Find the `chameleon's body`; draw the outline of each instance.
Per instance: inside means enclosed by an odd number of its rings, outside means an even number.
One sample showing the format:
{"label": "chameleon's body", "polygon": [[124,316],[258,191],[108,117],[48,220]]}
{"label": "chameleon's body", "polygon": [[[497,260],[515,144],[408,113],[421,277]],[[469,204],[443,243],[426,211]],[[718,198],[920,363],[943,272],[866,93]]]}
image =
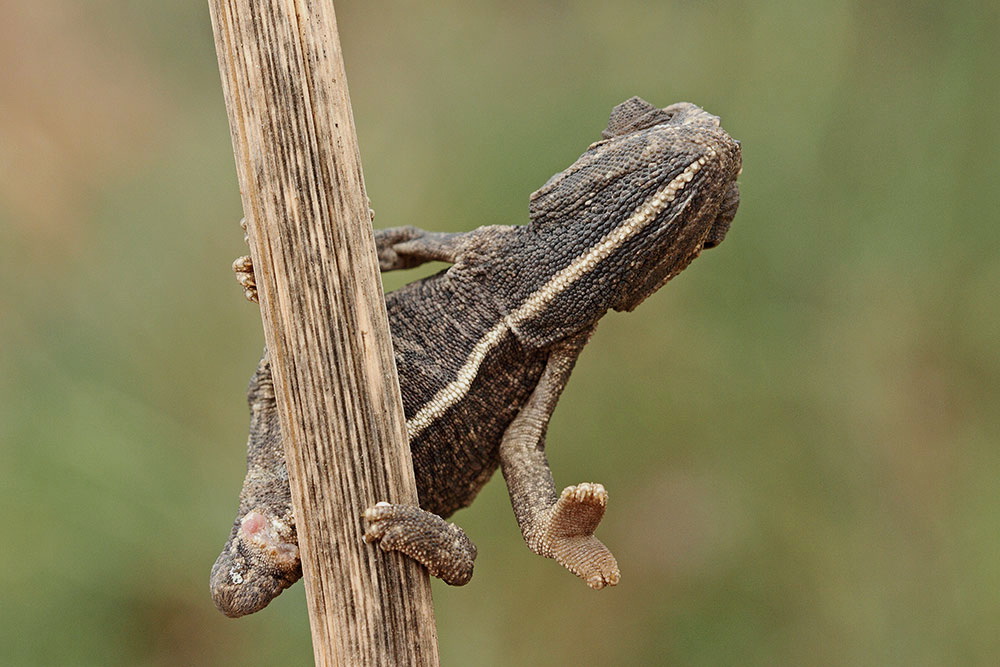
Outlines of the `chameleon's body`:
{"label": "chameleon's body", "polygon": [[[635,97],[615,108],[603,139],[532,195],[528,226],[486,227],[460,234],[432,233],[409,227],[377,231],[375,238],[382,270],[408,268],[433,259],[452,262],[451,268],[387,294],[386,301],[421,508],[380,503],[366,512],[368,539],[411,555],[448,583],[461,584],[470,579],[476,550],[461,529],[442,520],[469,503],[501,465],[521,531],[532,551],[554,558],[596,588],[618,583],[616,559],[592,533],[603,515],[607,494],[599,484],[581,484],[557,494],[543,451],[547,423],[578,354],[607,310],[630,310],[690,263],[702,249],[721,243],[740,201],[736,181],[741,168],[740,145],[721,129],[717,118],[686,102],[660,110]],[[260,609],[301,575],[276,407],[266,353],[250,384],[251,423],[247,475],[231,537],[212,571],[213,596],[221,611],[236,617]],[[245,258],[236,264],[249,298],[255,297],[251,264]]]}

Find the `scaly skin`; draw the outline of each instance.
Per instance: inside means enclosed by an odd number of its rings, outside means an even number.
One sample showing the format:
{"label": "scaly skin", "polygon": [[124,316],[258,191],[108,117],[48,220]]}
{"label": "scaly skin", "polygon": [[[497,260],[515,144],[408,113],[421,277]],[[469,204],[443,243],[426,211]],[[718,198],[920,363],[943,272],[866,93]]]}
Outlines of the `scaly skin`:
{"label": "scaly skin", "polygon": [[[386,300],[419,497],[419,507],[380,503],[365,512],[366,539],[416,559],[449,584],[465,584],[472,576],[476,548],[462,530],[443,519],[470,503],[498,466],[502,468],[516,517],[528,548],[563,565],[594,589],[617,584],[621,575],[612,553],[593,535],[608,502],[602,485],[584,482],[557,493],[543,450],[549,419],[579,354],[602,316],[611,309],[630,311],[687,266],[702,251],[722,242],[738,207],[741,148],[720,126],[717,118],[686,102],[659,109],[635,97],[615,107],[602,139],[530,196],[530,225],[483,227],[467,233],[444,234],[404,226],[374,233],[381,270],[406,269],[432,260],[452,263],[448,269],[388,294]],[[248,445],[248,473],[229,540],[212,571],[212,597],[224,614],[238,616],[259,610],[301,575],[279,425],[266,352],[250,384],[251,427]],[[242,257],[233,264],[248,299],[257,300],[252,261]]]}

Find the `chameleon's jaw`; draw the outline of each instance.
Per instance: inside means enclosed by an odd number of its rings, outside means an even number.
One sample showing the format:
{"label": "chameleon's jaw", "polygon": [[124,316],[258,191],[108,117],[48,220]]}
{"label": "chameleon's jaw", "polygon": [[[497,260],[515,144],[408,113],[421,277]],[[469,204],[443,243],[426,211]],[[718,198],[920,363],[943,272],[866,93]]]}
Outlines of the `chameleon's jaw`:
{"label": "chameleon's jaw", "polygon": [[[613,309],[630,311],[686,268],[702,251],[719,245],[724,239],[739,206],[739,190],[736,180],[742,168],[741,146],[719,126],[717,117],[701,112],[697,119],[679,132],[676,143],[681,149],[677,154],[692,162],[666,186],[666,191],[677,191],[672,201],[657,217],[656,222],[649,226],[648,236],[655,239],[646,262],[640,263],[626,282],[623,297]],[[659,192],[646,201],[656,200]]]}
{"label": "chameleon's jaw", "polygon": [[722,243],[729,229],[737,211],[739,204],[739,191],[738,184],[734,181],[730,186],[720,207],[719,212],[702,245],[702,249],[710,249],[715,247]]}

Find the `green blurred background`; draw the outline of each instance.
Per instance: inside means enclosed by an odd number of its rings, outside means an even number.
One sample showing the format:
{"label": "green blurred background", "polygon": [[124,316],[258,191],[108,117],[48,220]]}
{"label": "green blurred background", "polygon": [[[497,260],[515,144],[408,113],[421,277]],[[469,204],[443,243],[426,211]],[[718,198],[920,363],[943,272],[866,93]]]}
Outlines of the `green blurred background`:
{"label": "green blurred background", "polygon": [[[624,574],[619,587],[597,593],[523,546],[499,476],[457,520],[480,546],[476,577],[465,589],[434,584],[441,650],[445,665],[681,664],[986,665],[1000,662],[1000,195],[1000,45],[1000,4],[990,2],[566,2],[338,2],[337,6],[367,182],[380,227],[409,223],[443,231],[526,221],[527,195],[596,140],[613,105],[636,93],[660,105],[688,99],[719,115],[744,148],[743,201],[729,237],[633,314],[609,316],[582,357],[551,427],[548,447],[558,486],[594,479],[607,485],[612,498],[600,535],[615,550]],[[5,536],[0,554],[0,661],[5,664],[190,665],[306,664],[312,659],[302,586],[295,586],[259,615],[235,621],[220,616],[207,596],[208,571],[228,532],[242,475],[247,416],[243,392],[262,345],[258,313],[243,300],[228,265],[243,249],[239,197],[206,2],[12,0],[4,4],[0,33],[0,496]]]}

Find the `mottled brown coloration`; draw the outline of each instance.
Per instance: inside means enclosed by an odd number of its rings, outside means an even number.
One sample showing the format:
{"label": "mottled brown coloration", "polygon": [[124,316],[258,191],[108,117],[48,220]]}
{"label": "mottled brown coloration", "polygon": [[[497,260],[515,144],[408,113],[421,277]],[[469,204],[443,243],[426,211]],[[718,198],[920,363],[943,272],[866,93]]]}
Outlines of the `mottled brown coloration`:
{"label": "mottled brown coloration", "polygon": [[[556,560],[595,589],[618,583],[620,575],[614,556],[594,535],[608,501],[602,485],[584,482],[557,493],[544,451],[548,423],[577,358],[607,310],[631,310],[684,268],[705,248],[721,242],[738,207],[739,144],[721,129],[717,118],[686,102],[659,109],[635,97],[614,109],[603,138],[531,196],[529,226],[485,227],[466,233],[442,234],[404,226],[374,233],[381,270],[405,269],[433,259],[453,263],[448,269],[387,294],[387,306],[419,498],[419,508],[403,503],[377,505],[366,512],[367,539],[410,556],[450,583],[464,583],[471,577],[475,548],[462,531],[442,518],[469,504],[499,465],[503,470],[516,518],[528,547],[539,554]],[[228,569],[231,553],[254,548],[238,530],[249,507],[242,503],[232,537],[216,568]],[[250,469],[273,448],[251,437]],[[285,516],[285,506],[272,506],[269,516]],[[260,591],[255,608],[272,592],[274,586]],[[241,262],[238,274],[253,271]],[[241,285],[252,284],[252,278],[242,275]]]}

